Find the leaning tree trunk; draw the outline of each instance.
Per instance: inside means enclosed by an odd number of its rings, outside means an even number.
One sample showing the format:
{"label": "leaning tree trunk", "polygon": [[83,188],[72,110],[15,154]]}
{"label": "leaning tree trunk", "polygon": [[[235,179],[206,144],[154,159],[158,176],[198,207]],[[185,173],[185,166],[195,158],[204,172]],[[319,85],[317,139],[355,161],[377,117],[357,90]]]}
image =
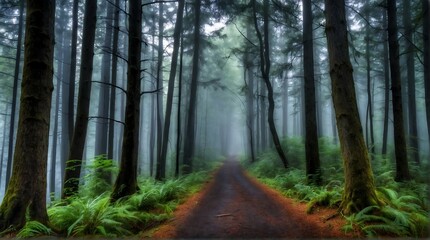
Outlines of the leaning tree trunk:
{"label": "leaning tree trunk", "polygon": [[141,35],[142,20],[142,15],[141,0],[129,0],[129,7],[130,11],[128,16],[129,28],[128,66],[127,79],[127,94],[125,114],[125,124],[121,160],[120,168],[111,197],[111,201],[115,201],[123,197],[134,194],[138,190],[137,179],[137,174],[139,139],[140,105],[141,93],[140,94],[141,85],[140,73],[142,34]]}
{"label": "leaning tree trunk", "polygon": [[177,16],[175,24],[174,34],[173,36],[174,38],[171,67],[169,77],[168,88],[166,106],[165,122],[164,122],[162,142],[157,168],[156,179],[161,180],[165,178],[167,149],[169,137],[171,117],[172,107],[173,103],[174,85],[176,73],[179,51],[180,38],[182,29],[182,24],[185,0],[179,0],[179,3],[177,11]]}
{"label": "leaning tree trunk", "polygon": [[261,72],[265,83],[267,88],[269,106],[268,107],[268,120],[269,128],[271,132],[274,144],[277,152],[285,168],[289,167],[288,166],[288,161],[280,143],[274,121],[274,111],[275,105],[273,93],[273,89],[270,80],[270,73],[269,36],[268,26],[269,22],[269,0],[264,0],[263,12],[264,30],[264,39],[259,29],[256,13],[257,9],[256,2],[257,1],[253,0],[252,3],[253,4],[254,24],[258,40],[259,38],[260,58]]}
{"label": "leaning tree trunk", "polygon": [[404,126],[401,84],[401,80],[399,58],[399,47],[397,37],[397,12],[396,1],[387,1],[388,32],[389,53],[390,61],[391,83],[394,124],[394,137],[396,161],[396,181],[402,181],[410,179],[408,164],[405,133]]}
{"label": "leaning tree trunk", "polygon": [[53,85],[54,24],[55,0],[29,0],[27,2],[24,68],[23,72],[17,140],[14,158],[14,162],[11,180],[0,208],[0,231],[11,227],[18,229],[24,225],[27,217],[32,220],[36,220],[44,224],[48,224],[48,217],[46,209],[46,182],[50,116]]}
{"label": "leaning tree trunk", "polygon": [[345,4],[344,0],[325,0],[326,30],[329,57],[331,81],[333,102],[336,114],[337,125],[342,155],[344,163],[344,170],[345,182],[344,191],[340,208],[344,214],[348,214],[360,211],[364,208],[379,203],[376,193],[370,161],[365,142],[363,136],[356,99],[353,76],[353,69],[349,57],[346,19],[345,14]]}
{"label": "leaning tree trunk", "polygon": [[315,81],[314,76],[314,65],[313,46],[312,9],[311,0],[303,0],[303,46],[304,50],[303,61],[304,65],[305,109],[305,141],[306,163],[306,174],[309,183],[320,185],[322,180],[321,177],[321,172],[319,154],[318,135],[316,113]]}
{"label": "leaning tree trunk", "polygon": [[90,102],[91,86],[93,67],[94,47],[96,23],[97,1],[87,0],[85,4],[84,28],[82,44],[81,63],[79,86],[78,100],[76,122],[74,128],[73,137],[71,143],[69,157],[66,163],[63,192],[62,198],[66,198],[77,194],[79,187],[79,183],[84,149],[88,126],[88,122]]}

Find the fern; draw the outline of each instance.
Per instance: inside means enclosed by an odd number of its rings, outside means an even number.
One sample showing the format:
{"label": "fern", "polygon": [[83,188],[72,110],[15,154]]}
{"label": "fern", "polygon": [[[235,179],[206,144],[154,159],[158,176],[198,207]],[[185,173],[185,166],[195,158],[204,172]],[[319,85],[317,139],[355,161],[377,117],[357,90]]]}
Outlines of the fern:
{"label": "fern", "polygon": [[37,221],[27,221],[23,228],[18,232],[17,237],[20,238],[27,238],[39,236],[44,236],[51,235],[53,232],[50,228],[41,223]]}

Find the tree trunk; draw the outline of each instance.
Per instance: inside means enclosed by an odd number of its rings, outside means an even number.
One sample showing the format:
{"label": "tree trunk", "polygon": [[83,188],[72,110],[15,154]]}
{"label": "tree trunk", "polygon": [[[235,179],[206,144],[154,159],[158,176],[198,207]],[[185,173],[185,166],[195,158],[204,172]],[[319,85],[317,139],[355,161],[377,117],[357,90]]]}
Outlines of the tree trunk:
{"label": "tree trunk", "polygon": [[396,166],[396,181],[402,181],[410,179],[408,164],[406,144],[403,116],[402,93],[399,58],[399,50],[397,36],[397,9],[395,1],[387,1],[388,32],[389,53],[390,59],[391,84],[392,94],[394,125],[394,140],[395,144]]}
{"label": "tree trunk", "polygon": [[13,85],[12,102],[10,120],[9,140],[8,153],[8,158],[6,171],[5,188],[9,187],[8,186],[11,175],[11,171],[13,166],[12,158],[14,155],[14,151],[13,153],[14,148],[15,138],[14,139],[15,133],[15,120],[17,104],[17,98],[18,82],[20,70],[21,57],[22,41],[22,36],[24,20],[24,0],[20,0],[20,10],[18,30],[17,48],[16,52],[15,63],[14,82]]}
{"label": "tree trunk", "polygon": [[[69,92],[68,111],[68,123],[69,145],[73,144],[72,143],[72,139],[73,137],[75,124],[74,123],[74,109],[75,101],[74,103],[75,95],[75,84],[76,78],[77,52],[78,22],[79,4],[79,0],[73,0],[72,32],[71,41],[71,53],[70,60],[71,58],[70,66],[69,89],[68,87]],[[70,155],[70,148],[68,154]],[[70,160],[69,158],[64,161]],[[84,46],[81,48],[84,49]],[[81,62],[82,67],[83,66]]]}
{"label": "tree trunk", "polygon": [[[373,113],[372,96],[373,92],[371,78],[370,45],[370,27],[368,23],[366,26],[366,39],[365,37],[366,45],[366,52],[365,56],[366,60],[366,65],[367,87],[367,114],[366,121],[368,121],[368,124],[366,124],[366,137],[370,138],[370,142],[368,138],[367,141],[367,145],[372,158],[375,153],[374,131],[373,124]],[[366,19],[370,19],[369,14],[369,9],[367,9],[366,12]],[[369,132],[368,134],[367,127],[369,127]],[[366,3],[369,4],[369,1],[367,0]]]}
{"label": "tree trunk", "polygon": [[159,12],[158,17],[159,21],[158,24],[158,28],[159,32],[158,32],[157,65],[157,83],[156,85],[158,90],[157,93],[157,153],[156,174],[155,179],[160,180],[165,177],[165,167],[166,169],[165,162],[161,162],[161,156],[163,136],[163,130],[164,132],[163,125],[164,120],[163,111],[163,95],[164,91],[162,90],[163,86],[163,56],[164,52],[163,41],[164,37],[163,35],[164,31],[163,10],[163,2],[159,2]]}
{"label": "tree trunk", "polygon": [[53,86],[53,70],[55,1],[49,0],[39,0],[37,1],[27,1],[24,67],[23,74],[18,128],[13,170],[11,180],[0,208],[0,230],[4,230],[11,226],[16,229],[20,229],[25,223],[27,215],[31,220],[36,220],[44,224],[48,224],[48,217],[46,209],[46,181],[50,115]]}
{"label": "tree trunk", "polygon": [[309,183],[313,184],[320,185],[322,181],[321,176],[321,172],[319,154],[318,137],[316,113],[315,85],[314,72],[313,40],[313,21],[311,0],[303,0],[303,63],[304,69],[305,113],[305,141],[306,163],[306,174]]}
{"label": "tree trunk", "polygon": [[[249,150],[251,157],[251,162],[255,162],[255,155],[254,122],[254,89],[253,66],[253,62],[250,56],[249,48],[245,51],[244,62],[244,76],[247,92],[247,115],[246,122],[248,133],[249,146]],[[250,37],[250,25],[247,25],[247,36]]]}
{"label": "tree trunk", "polygon": [[283,128],[282,133],[283,131],[283,137],[286,138],[288,137],[288,84],[289,86],[288,78],[288,74],[285,70],[285,72],[283,72],[283,92],[282,96],[283,100],[282,107],[282,113],[283,125],[282,123]]}
{"label": "tree trunk", "polygon": [[424,67],[423,65],[424,73],[425,94],[426,112],[427,126],[429,141],[429,150],[430,148],[430,11],[430,4],[428,0],[422,0],[423,18],[423,34],[424,56]]}
{"label": "tree trunk", "polygon": [[411,158],[418,165],[420,164],[419,151],[418,139],[417,118],[415,86],[415,65],[414,60],[415,50],[413,42],[413,29],[411,21],[411,17],[410,0],[404,0],[403,19],[405,30],[406,51],[406,55],[408,95],[408,113],[409,119],[408,123],[409,127],[409,141]]}
{"label": "tree trunk", "polygon": [[119,0],[115,0],[114,23],[112,50],[112,58],[111,81],[110,96],[109,111],[109,115],[110,121],[109,119],[108,140],[108,146],[107,159],[114,159],[114,146],[115,128],[115,124],[117,124],[113,121],[115,118],[116,94],[117,77],[118,59],[118,49],[119,27],[119,9],[116,7],[119,6]]}
{"label": "tree trunk", "polygon": [[325,0],[326,30],[329,58],[333,101],[336,114],[337,126],[339,133],[339,137],[344,165],[345,186],[340,208],[342,213],[348,214],[357,212],[368,206],[379,204],[381,202],[377,198],[371,166],[369,157],[362,133],[362,128],[359,116],[355,93],[353,75],[353,69],[349,57],[347,33],[347,24],[345,14],[345,2],[342,0]]}
{"label": "tree trunk", "polygon": [[115,201],[123,197],[134,194],[138,190],[137,179],[137,168],[138,160],[139,138],[140,106],[141,92],[140,94],[141,84],[140,73],[142,34],[142,15],[141,0],[129,0],[129,7],[130,11],[128,20],[129,26],[128,68],[127,77],[127,97],[125,113],[125,124],[122,151],[121,162],[118,176],[115,183],[111,197],[111,201]]}
{"label": "tree trunk", "polygon": [[182,24],[185,0],[179,0],[179,4],[178,6],[174,32],[173,36],[174,40],[173,45],[172,59],[170,73],[169,77],[167,98],[165,119],[163,131],[162,144],[158,162],[159,162],[159,169],[157,170],[157,174],[156,179],[161,180],[165,178],[167,149],[169,137],[171,117],[172,107],[173,103],[174,87],[177,65],[178,57],[181,32],[182,32]]}
{"label": "tree trunk", "polygon": [[[389,91],[390,93],[390,79],[389,60],[388,45],[387,41],[384,40],[387,39],[387,33],[388,32],[384,31],[384,35],[383,40],[384,38],[383,47],[383,54],[384,82],[384,113],[383,132],[383,136],[382,149],[381,154],[385,156],[386,156],[387,152],[388,129],[389,119],[389,112],[390,96]],[[385,8],[383,12],[383,17],[384,27],[387,28],[387,20]]]}
{"label": "tree trunk", "polygon": [[268,96],[267,96],[269,104],[268,109],[268,119],[269,129],[270,129],[275,147],[284,167],[287,168],[288,166],[288,161],[281,146],[275,125],[274,120],[274,111],[275,105],[274,101],[273,90],[270,80],[270,70],[269,41],[269,31],[268,27],[269,13],[269,0],[264,0],[263,10],[264,32],[264,39],[259,29],[257,20],[256,5],[256,1],[254,0],[252,2],[253,6],[254,22],[255,29],[257,34],[257,38],[259,39],[260,57],[261,71],[264,81],[266,85]]}
{"label": "tree trunk", "polygon": [[[74,128],[73,137],[71,143],[69,157],[66,166],[64,181],[63,193],[62,198],[66,198],[77,194],[79,189],[79,183],[81,171],[83,155],[88,126],[88,122],[90,103],[91,85],[93,68],[94,46],[96,23],[97,1],[87,0],[85,3],[85,9],[82,46],[80,75],[78,99],[76,123]],[[72,77],[70,81],[74,81]]]}
{"label": "tree trunk", "polygon": [[[112,53],[112,22],[114,11],[114,6],[110,2],[106,2],[107,6],[107,12],[105,20],[105,26],[106,30],[104,38],[104,46],[102,47],[103,53],[101,63],[101,81],[98,102],[98,117],[96,126],[95,139],[95,156],[106,154],[108,153],[107,145],[108,141],[109,107],[109,86],[111,75],[110,76],[112,65],[111,66]],[[110,176],[106,176],[106,178],[110,178]]]}
{"label": "tree trunk", "polygon": [[193,168],[193,164],[192,160],[194,156],[195,142],[196,109],[197,101],[197,87],[199,75],[200,39],[200,30],[201,26],[200,22],[201,4],[201,0],[195,0],[194,23],[194,40],[193,65],[191,80],[190,96],[188,113],[188,117],[186,131],[186,136],[184,144],[183,174],[191,173]]}
{"label": "tree trunk", "polygon": [[183,68],[183,57],[184,53],[183,40],[184,37],[182,33],[181,36],[181,48],[180,55],[178,83],[178,99],[177,120],[177,131],[176,148],[176,152],[175,173],[175,177],[179,177],[180,157],[181,153],[180,148],[181,150],[181,114],[182,94],[182,88]]}

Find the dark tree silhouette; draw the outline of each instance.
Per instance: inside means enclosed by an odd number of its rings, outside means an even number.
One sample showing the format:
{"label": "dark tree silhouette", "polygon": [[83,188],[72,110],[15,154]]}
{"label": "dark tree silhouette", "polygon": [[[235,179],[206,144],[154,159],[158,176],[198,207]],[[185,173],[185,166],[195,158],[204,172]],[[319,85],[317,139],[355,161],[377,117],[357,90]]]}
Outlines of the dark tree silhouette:
{"label": "dark tree silhouette", "polygon": [[46,209],[46,182],[50,116],[53,85],[54,24],[55,1],[51,0],[27,0],[26,16],[24,64],[17,138],[12,176],[0,209],[0,231],[10,227],[19,229],[25,224],[27,215],[31,220],[36,220],[44,224],[48,224],[48,217]]}

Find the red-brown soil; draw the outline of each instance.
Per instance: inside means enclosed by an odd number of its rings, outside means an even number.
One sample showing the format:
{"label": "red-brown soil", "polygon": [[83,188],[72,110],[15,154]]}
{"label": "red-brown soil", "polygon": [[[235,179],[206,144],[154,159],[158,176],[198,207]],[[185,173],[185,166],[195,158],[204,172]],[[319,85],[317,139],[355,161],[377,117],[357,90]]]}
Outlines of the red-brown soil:
{"label": "red-brown soil", "polygon": [[284,197],[279,193],[260,183],[246,174],[237,161],[227,161],[215,174],[212,180],[204,186],[202,191],[191,197],[175,211],[173,219],[158,228],[150,237],[161,238],[328,238],[332,237],[341,238],[347,237],[340,229],[344,222],[342,218],[338,216],[325,221],[334,214],[336,210],[324,209],[316,209],[313,214],[306,214],[306,205]]}

